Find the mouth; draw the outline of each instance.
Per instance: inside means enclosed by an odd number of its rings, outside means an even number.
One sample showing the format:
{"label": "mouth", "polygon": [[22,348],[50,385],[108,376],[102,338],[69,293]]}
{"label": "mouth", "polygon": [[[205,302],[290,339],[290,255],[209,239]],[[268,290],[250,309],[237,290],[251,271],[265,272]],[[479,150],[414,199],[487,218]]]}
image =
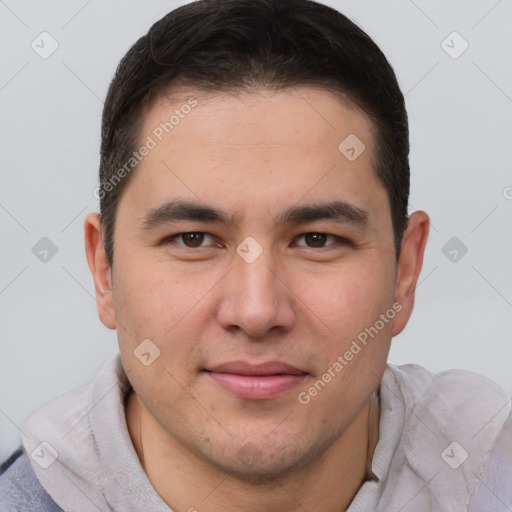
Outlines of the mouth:
{"label": "mouth", "polygon": [[283,393],[292,389],[300,384],[306,377],[308,373],[286,363],[274,361],[256,365],[240,361],[233,361],[202,370],[215,384],[230,392],[239,398],[245,399],[258,400],[275,398]]}

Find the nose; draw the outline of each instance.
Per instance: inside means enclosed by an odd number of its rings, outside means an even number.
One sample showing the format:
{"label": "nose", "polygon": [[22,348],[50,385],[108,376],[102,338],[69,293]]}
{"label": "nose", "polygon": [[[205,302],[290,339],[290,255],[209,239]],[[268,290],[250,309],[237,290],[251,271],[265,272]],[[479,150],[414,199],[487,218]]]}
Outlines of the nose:
{"label": "nose", "polygon": [[233,267],[223,282],[223,286],[221,304],[218,310],[218,320],[224,329],[234,332],[238,330],[242,331],[253,340],[265,340],[279,332],[283,332],[292,328],[295,320],[295,310],[293,306],[293,294],[290,283],[286,283],[288,278],[273,259],[269,251],[263,251],[254,261],[249,262],[235,254]]}

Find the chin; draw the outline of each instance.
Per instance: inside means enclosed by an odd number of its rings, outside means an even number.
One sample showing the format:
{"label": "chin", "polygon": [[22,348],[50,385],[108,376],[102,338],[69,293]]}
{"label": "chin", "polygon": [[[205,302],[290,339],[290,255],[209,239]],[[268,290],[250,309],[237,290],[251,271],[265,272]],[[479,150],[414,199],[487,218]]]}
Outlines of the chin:
{"label": "chin", "polygon": [[223,461],[217,466],[232,477],[252,485],[266,485],[290,474],[297,464],[297,461],[275,460],[265,460],[263,458],[251,464],[235,458],[230,461]]}
{"label": "chin", "polygon": [[230,451],[222,454],[208,454],[208,462],[222,471],[239,480],[252,484],[268,484],[298,470],[312,460],[321,453],[322,447],[318,444],[313,443],[308,447],[304,445],[304,439],[295,439],[293,435],[287,435],[277,446],[275,438],[272,443],[267,436],[262,437],[255,441],[241,441],[238,448],[232,446]]}

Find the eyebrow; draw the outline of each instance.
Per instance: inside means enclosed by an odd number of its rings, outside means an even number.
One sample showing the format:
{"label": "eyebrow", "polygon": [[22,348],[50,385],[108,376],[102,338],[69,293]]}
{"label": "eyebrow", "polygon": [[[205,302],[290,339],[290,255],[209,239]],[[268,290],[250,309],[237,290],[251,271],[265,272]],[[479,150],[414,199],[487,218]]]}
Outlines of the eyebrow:
{"label": "eyebrow", "polygon": [[[294,206],[281,213],[275,220],[276,225],[285,224],[299,225],[320,220],[330,220],[342,223],[351,223],[356,225],[365,226],[368,222],[368,212],[354,205],[342,200],[324,202]],[[170,223],[181,221],[193,221],[211,223],[217,222],[231,225],[235,222],[232,217],[220,209],[198,203],[177,200],[168,202],[161,206],[148,211],[141,220],[144,229],[152,229]]]}

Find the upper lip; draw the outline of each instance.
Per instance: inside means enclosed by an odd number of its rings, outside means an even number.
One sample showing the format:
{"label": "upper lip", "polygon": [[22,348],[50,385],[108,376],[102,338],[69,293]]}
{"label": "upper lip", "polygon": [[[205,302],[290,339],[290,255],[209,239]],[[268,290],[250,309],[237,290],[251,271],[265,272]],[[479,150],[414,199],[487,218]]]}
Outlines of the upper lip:
{"label": "upper lip", "polygon": [[292,375],[302,375],[307,373],[287,363],[276,361],[272,361],[259,364],[254,364],[242,361],[230,361],[232,362],[227,362],[205,369],[210,372],[236,374],[251,376],[261,376],[287,374]]}

